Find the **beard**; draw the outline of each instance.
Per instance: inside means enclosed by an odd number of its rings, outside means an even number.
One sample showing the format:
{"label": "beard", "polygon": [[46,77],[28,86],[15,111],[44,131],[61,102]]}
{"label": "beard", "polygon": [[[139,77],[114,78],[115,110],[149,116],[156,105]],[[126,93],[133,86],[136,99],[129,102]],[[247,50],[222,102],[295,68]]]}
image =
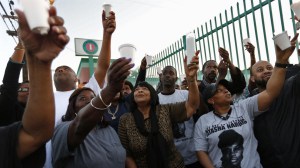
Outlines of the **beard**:
{"label": "beard", "polygon": [[256,83],[257,87],[262,89],[266,89],[266,87],[268,80],[255,80],[255,85]]}

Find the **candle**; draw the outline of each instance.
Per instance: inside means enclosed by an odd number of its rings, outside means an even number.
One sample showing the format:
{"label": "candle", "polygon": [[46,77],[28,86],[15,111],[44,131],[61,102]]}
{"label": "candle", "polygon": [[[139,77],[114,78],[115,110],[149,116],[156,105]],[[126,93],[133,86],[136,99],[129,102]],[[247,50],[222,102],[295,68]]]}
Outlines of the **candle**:
{"label": "candle", "polygon": [[189,65],[191,61],[193,56],[195,55],[195,38],[194,33],[189,33],[186,37],[186,50],[187,62]]}

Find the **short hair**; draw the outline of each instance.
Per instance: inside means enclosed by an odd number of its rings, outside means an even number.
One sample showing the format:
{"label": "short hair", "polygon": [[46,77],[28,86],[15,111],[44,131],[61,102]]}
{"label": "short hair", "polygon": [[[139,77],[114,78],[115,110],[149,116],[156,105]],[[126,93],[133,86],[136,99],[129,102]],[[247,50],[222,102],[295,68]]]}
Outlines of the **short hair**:
{"label": "short hair", "polygon": [[236,143],[239,145],[243,145],[244,139],[243,137],[234,130],[230,129],[230,130],[223,131],[219,136],[219,140],[218,147],[221,149],[225,147],[231,146],[232,145]]}
{"label": "short hair", "polygon": [[132,92],[133,90],[133,85],[130,81],[126,80],[125,81],[124,85],[128,85],[130,88]]}
{"label": "short hair", "polygon": [[175,71],[176,76],[178,76],[177,73],[177,69],[174,67],[170,65],[166,66],[163,68],[163,72],[166,68],[173,68]]}
{"label": "short hair", "polygon": [[203,64],[202,71],[203,73],[207,65],[207,63],[211,61],[216,62],[215,60],[208,60]]}
{"label": "short hair", "polygon": [[55,73],[59,68],[66,68],[70,70],[76,75],[75,71],[70,67],[65,65],[61,65],[63,66],[59,66],[55,69]]}

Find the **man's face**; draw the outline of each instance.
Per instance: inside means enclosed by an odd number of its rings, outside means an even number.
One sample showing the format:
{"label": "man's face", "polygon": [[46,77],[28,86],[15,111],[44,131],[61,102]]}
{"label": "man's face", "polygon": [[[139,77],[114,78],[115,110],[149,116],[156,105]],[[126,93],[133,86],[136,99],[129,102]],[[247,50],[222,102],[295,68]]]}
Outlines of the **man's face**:
{"label": "man's face", "polygon": [[28,99],[29,93],[29,83],[24,83],[20,85],[18,92],[18,102],[23,103],[21,104],[26,104]]}
{"label": "man's face", "polygon": [[129,85],[124,84],[122,90],[122,92],[124,96],[128,96],[132,91]]}
{"label": "man's face", "polygon": [[256,83],[256,85],[261,87],[265,88],[267,83],[271,76],[272,75],[273,67],[269,62],[265,61],[260,61],[256,63],[252,66],[251,72],[252,71],[251,81]]}
{"label": "man's face", "polygon": [[55,82],[62,81],[71,81],[69,82],[73,81],[76,82],[77,79],[76,76],[75,72],[69,67],[67,66],[61,66],[57,68],[56,69],[54,75],[54,80]]}
{"label": "man's face", "polygon": [[221,149],[222,151],[223,156],[222,159],[224,161],[227,163],[229,163],[234,166],[236,166],[240,165],[243,158],[243,146],[238,144],[239,143],[235,143],[231,145],[223,148]]}
{"label": "man's face", "polygon": [[214,61],[210,61],[206,63],[206,66],[204,70],[203,74],[205,78],[206,79],[210,81],[214,81],[218,74],[218,67],[216,62]]}
{"label": "man's face", "polygon": [[173,86],[174,84],[174,87],[177,80],[177,76],[176,71],[174,67],[167,67],[165,68],[164,68],[161,78],[161,79],[163,86]]}

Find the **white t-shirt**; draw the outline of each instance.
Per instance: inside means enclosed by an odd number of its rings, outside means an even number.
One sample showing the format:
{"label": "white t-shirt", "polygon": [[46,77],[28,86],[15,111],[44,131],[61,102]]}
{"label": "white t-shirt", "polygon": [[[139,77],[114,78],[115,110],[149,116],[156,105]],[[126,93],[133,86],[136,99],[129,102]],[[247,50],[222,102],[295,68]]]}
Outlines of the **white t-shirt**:
{"label": "white t-shirt", "polygon": [[[197,162],[197,159],[196,154],[193,149],[193,132],[195,123],[194,122],[193,118],[191,117],[190,119],[182,123],[174,123],[173,126],[174,142],[177,149],[181,154],[183,156],[185,165],[188,165]],[[160,104],[169,104],[179,102],[187,101],[188,97],[188,91],[186,90],[175,90],[174,94],[168,95],[164,95],[160,93],[158,95]]]}
{"label": "white t-shirt", "polygon": [[232,109],[230,117],[226,120],[224,120],[217,116],[212,112],[210,112],[200,117],[195,126],[194,139],[195,151],[204,151],[208,152],[208,154],[215,168],[226,167],[221,165],[226,164],[232,167],[235,165],[239,165],[243,168],[261,168],[260,160],[259,156],[257,152],[257,141],[254,135],[253,130],[253,123],[254,117],[261,113],[258,110],[258,95],[250,98],[243,100],[231,106]]}
{"label": "white t-shirt", "polygon": [[[61,118],[66,113],[69,102],[69,98],[70,96],[74,91],[75,90],[72,90],[68,91],[58,91],[54,92],[55,106],[55,126],[56,126],[62,122]],[[51,141],[48,141],[46,144],[46,161],[44,167],[45,168],[52,168],[51,159],[52,161],[51,154],[51,149],[52,149],[51,145]],[[91,88],[95,93],[97,95],[101,89],[100,88],[93,74],[89,81],[85,86]]]}

